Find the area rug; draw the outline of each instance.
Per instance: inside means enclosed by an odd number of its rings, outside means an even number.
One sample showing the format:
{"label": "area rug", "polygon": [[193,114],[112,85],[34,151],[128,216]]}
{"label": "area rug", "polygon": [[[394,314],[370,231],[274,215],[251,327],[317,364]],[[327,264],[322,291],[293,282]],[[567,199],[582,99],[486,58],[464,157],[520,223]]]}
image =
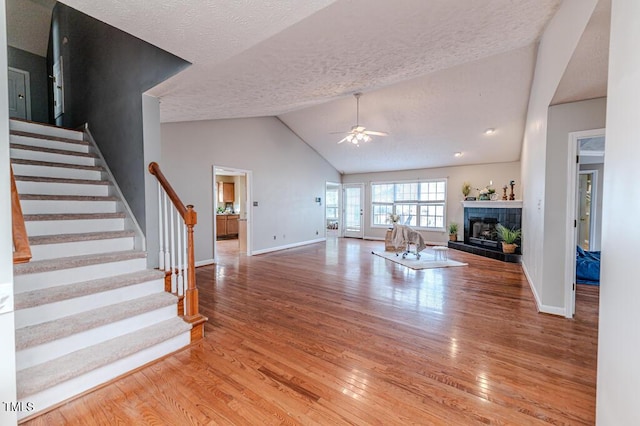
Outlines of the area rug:
{"label": "area rug", "polygon": [[415,255],[409,254],[406,259],[402,259],[402,254],[397,255],[393,252],[380,252],[372,251],[372,254],[379,256],[391,261],[415,270],[462,266],[468,266],[468,264],[451,260],[435,260],[435,253],[427,248],[420,253],[421,256],[419,260],[416,259]]}

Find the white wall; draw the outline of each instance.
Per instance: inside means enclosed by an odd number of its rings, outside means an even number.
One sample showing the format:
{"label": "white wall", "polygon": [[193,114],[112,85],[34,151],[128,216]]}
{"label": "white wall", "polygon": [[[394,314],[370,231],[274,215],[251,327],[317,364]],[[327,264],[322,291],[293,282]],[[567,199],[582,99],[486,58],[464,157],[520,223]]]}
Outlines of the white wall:
{"label": "white wall", "polygon": [[552,209],[557,206],[545,204],[547,132],[547,120],[548,108],[564,72],[598,0],[565,0],[546,28],[539,45],[534,76],[528,108],[521,158],[523,190],[523,228],[522,264],[538,302],[538,309],[545,310],[540,301],[544,298],[543,287],[544,245],[546,233],[540,232],[546,226],[544,218],[546,208]]}
{"label": "white wall", "polygon": [[567,249],[565,235],[569,226],[573,226],[573,223],[567,223],[567,211],[566,204],[569,193],[574,194],[575,188],[568,189],[567,171],[569,139],[570,132],[603,128],[606,126],[606,97],[584,101],[557,105],[548,108],[544,205],[544,215],[543,266],[542,281],[537,284],[536,288],[540,297],[541,311],[564,314],[565,297],[565,254]]}
{"label": "white wall", "polygon": [[148,267],[155,268],[159,266],[159,238],[158,223],[159,219],[158,198],[158,186],[157,179],[148,170],[148,165],[152,162],[156,162],[161,165],[160,136],[160,115],[159,102],[157,98],[142,94],[143,134],[144,178],[145,190],[145,222],[146,226],[145,235]]}
{"label": "white wall", "polygon": [[[516,181],[515,191],[516,199],[520,199],[521,192],[519,183],[517,180],[520,175],[520,162],[515,162],[478,165],[425,169],[389,172],[343,175],[343,183],[365,183],[364,228],[365,238],[384,239],[387,227],[371,227],[371,182],[389,181],[420,180],[443,178],[447,178],[447,199],[446,224],[453,222],[458,223],[458,239],[462,241],[464,229],[462,201],[464,197],[461,191],[462,185],[466,181],[471,183],[473,188],[483,188],[493,181],[493,186],[501,198],[502,194],[502,187],[512,180]],[[448,239],[448,232],[446,229],[440,232],[430,231],[421,231],[426,241],[437,243],[445,243]],[[470,195],[476,197],[477,191],[473,190]]]}
{"label": "white wall", "polygon": [[252,241],[250,245],[253,251],[263,251],[313,241],[324,237],[324,205],[315,204],[315,197],[324,197],[325,181],[340,181],[339,173],[275,117],[242,119],[168,123],[161,126],[163,171],[183,201],[194,205],[198,215],[198,223],[195,228],[196,260],[201,262],[213,259],[213,165],[253,171],[252,197],[259,207],[250,206],[251,211]]}
{"label": "white wall", "polygon": [[636,0],[613,0],[609,62],[607,135],[605,151],[606,175],[604,186],[602,251],[600,299],[596,414],[597,425],[640,425],[640,415],[638,390],[640,386],[640,363],[638,357],[640,353],[640,288],[638,276],[638,241],[640,237],[640,229],[635,224],[635,217],[640,209],[640,199],[637,195],[640,178],[640,144],[638,140],[640,133],[640,56],[637,49],[640,44],[640,3]]}
{"label": "white wall", "polygon": [[[6,49],[0,49],[0,117],[4,117],[0,121],[0,182],[4,183],[0,188],[0,402],[16,402],[15,326],[14,321],[13,294],[13,257],[11,219],[10,179],[8,114],[7,60]],[[6,46],[6,7],[5,0],[0,0],[0,46]],[[5,410],[4,404],[0,404],[0,425],[10,425],[17,423],[17,417],[15,412]]]}

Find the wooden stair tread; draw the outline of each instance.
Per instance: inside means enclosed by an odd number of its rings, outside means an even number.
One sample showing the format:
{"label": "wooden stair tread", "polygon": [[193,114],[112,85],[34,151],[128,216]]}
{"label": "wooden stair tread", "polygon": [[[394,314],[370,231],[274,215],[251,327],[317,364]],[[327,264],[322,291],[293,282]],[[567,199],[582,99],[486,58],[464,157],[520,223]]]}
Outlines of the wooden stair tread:
{"label": "wooden stair tread", "polygon": [[191,326],[178,317],[145,328],[72,353],[50,361],[17,372],[18,398],[23,399],[28,396],[69,380],[153,346],[190,330]]}
{"label": "wooden stair tread", "polygon": [[102,240],[129,237],[135,237],[135,231],[131,230],[122,230],[120,231],[113,231],[93,232],[83,233],[63,234],[45,235],[29,237],[29,242],[32,246],[48,244],[56,244],[73,242],[88,241]]}
{"label": "wooden stair tread", "polygon": [[54,154],[58,154],[72,156],[91,158],[97,158],[96,154],[90,153],[85,153],[81,152],[50,148],[20,144],[18,143],[10,143],[10,148],[23,150],[43,152]]}
{"label": "wooden stair tread", "polygon": [[76,256],[54,259],[49,259],[32,261],[28,263],[14,265],[14,275],[22,275],[47,272],[63,269],[68,269],[100,264],[144,258],[147,256],[145,252],[136,250],[128,250],[124,251]]}
{"label": "wooden stair tread", "polygon": [[45,135],[41,134],[22,131],[14,130],[10,130],[10,135],[26,137],[37,139],[47,140],[59,142],[69,143],[86,146],[90,145],[89,143],[83,140],[78,140],[67,138],[62,137]]}
{"label": "wooden stair tread", "polygon": [[25,123],[32,124],[36,126],[41,126],[49,128],[56,129],[64,130],[74,132],[81,134],[84,132],[81,130],[60,126],[53,124],[40,122],[21,118],[16,117],[12,117],[11,116],[10,121],[15,121]]}
{"label": "wooden stair tread", "polygon": [[70,184],[76,184],[99,185],[110,185],[110,182],[107,180],[100,180],[80,179],[64,178],[44,177],[30,176],[14,175],[16,181],[33,182],[59,183]]}
{"label": "wooden stair tread", "polygon": [[32,325],[16,329],[16,350],[22,350],[53,341],[118,321],[168,306],[176,305],[178,296],[165,292],[160,292],[154,294],[94,309],[84,312],[39,324]]}
{"label": "wooden stair tread", "polygon": [[81,165],[64,163],[35,160],[21,159],[11,158],[11,163],[14,164],[28,165],[39,166],[52,167],[67,168],[87,170],[98,171],[103,172],[106,170],[101,166],[97,166]]}

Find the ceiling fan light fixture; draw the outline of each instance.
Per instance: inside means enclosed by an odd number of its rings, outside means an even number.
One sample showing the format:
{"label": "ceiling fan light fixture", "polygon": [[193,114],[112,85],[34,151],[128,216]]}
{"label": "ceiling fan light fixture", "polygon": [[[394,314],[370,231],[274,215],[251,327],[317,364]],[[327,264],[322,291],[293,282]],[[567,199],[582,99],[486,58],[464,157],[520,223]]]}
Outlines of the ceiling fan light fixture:
{"label": "ceiling fan light fixture", "polygon": [[353,94],[356,99],[356,123],[347,134],[347,135],[337,143],[340,144],[346,141],[358,146],[360,142],[369,142],[374,139],[370,135],[379,136],[387,136],[387,132],[372,131],[368,130],[363,126],[359,125],[359,99],[362,94],[358,92]]}
{"label": "ceiling fan light fixture", "polygon": [[491,134],[495,133],[495,128],[487,128],[484,133],[486,135],[493,135]]}

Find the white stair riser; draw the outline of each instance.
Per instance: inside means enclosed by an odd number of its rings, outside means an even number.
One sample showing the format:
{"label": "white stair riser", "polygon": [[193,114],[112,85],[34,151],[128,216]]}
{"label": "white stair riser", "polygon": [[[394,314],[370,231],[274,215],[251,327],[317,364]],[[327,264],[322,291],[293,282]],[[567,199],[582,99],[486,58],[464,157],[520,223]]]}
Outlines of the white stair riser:
{"label": "white stair riser", "polygon": [[64,150],[85,153],[89,153],[89,145],[83,144],[72,143],[54,140],[37,138],[33,137],[18,135],[10,135],[10,142],[24,145],[47,148]]}
{"label": "white stair riser", "polygon": [[164,291],[164,280],[154,280],[103,292],[52,303],[31,308],[21,309],[15,311],[15,320],[16,328],[20,328],[54,320],[71,315],[141,297],[147,295]]}
{"label": "white stair riser", "polygon": [[175,317],[177,313],[177,304],[160,308],[101,326],[34,347],[16,352],[16,366],[17,370],[25,369],[87,347],[158,323]]}
{"label": "white stair riser", "polygon": [[100,196],[109,196],[110,185],[96,184],[61,183],[55,182],[42,182],[24,181],[16,180],[16,186],[19,194],[63,195],[77,195]]}
{"label": "white stair riser", "polygon": [[23,214],[38,214],[91,213],[116,213],[117,201],[86,201],[64,200],[21,200],[21,205]]}
{"label": "white stair riser", "polygon": [[32,165],[18,164],[13,164],[12,166],[15,175],[42,177],[77,179],[102,180],[102,171],[79,169],[73,168]]}
{"label": "white stair riser", "polygon": [[76,165],[95,166],[95,158],[89,157],[54,153],[39,151],[26,150],[17,148],[10,148],[10,157],[14,159],[20,159],[38,161],[44,161]]}
{"label": "white stair riser", "polygon": [[125,274],[140,271],[146,269],[147,265],[147,258],[136,258],[116,262],[95,264],[76,268],[62,269],[47,272],[18,275],[14,275],[14,290],[15,294],[43,289],[51,287],[104,278],[115,275]]}
{"label": "white stair riser", "polygon": [[83,133],[78,131],[43,125],[32,123],[10,120],[10,129],[12,130],[33,133],[50,136],[59,137],[83,141]]}
{"label": "white stair riser", "polygon": [[25,410],[18,413],[19,419],[32,415],[43,409],[63,401],[86,391],[164,356],[172,353],[190,344],[190,333],[186,332],[156,345],[121,359],[116,362],[94,370],[88,373],[33,395],[29,395],[22,398],[23,401],[33,402],[35,409],[32,413]]}
{"label": "white stair riser", "polygon": [[80,233],[97,232],[119,231],[124,230],[125,218],[116,218],[114,219],[108,218],[106,219],[89,219],[67,220],[25,221],[27,235],[32,236]]}
{"label": "white stair riser", "polygon": [[32,261],[67,257],[74,256],[113,252],[120,251],[133,250],[134,246],[134,236],[127,237],[96,240],[80,241],[52,244],[31,245]]}

